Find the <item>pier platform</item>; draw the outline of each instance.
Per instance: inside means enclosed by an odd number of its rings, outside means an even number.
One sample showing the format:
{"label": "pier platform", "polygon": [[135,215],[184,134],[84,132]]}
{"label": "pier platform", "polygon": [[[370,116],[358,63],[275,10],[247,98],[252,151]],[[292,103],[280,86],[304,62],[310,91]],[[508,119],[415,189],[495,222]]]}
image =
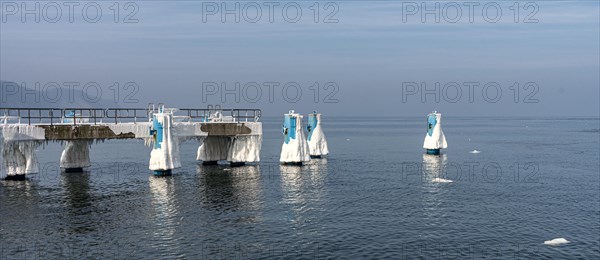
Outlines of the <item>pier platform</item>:
{"label": "pier platform", "polygon": [[[68,171],[75,169],[82,169],[89,166],[89,148],[94,140],[117,139],[143,139],[148,146],[153,146],[151,157],[150,168],[156,172],[153,165],[161,170],[168,171],[179,167],[179,144],[186,141],[195,140],[200,143],[197,159],[204,162],[229,161],[233,166],[260,161],[260,149],[262,141],[262,124],[259,120],[261,115],[261,109],[223,109],[218,106],[199,109],[191,108],[166,108],[161,104],[155,106],[151,104],[146,108],[0,108],[0,145],[3,168],[8,176],[23,175],[36,172],[38,168],[35,149],[45,142],[52,141],[60,141],[66,144],[61,159],[61,167]],[[170,162],[165,166],[164,161]]]}

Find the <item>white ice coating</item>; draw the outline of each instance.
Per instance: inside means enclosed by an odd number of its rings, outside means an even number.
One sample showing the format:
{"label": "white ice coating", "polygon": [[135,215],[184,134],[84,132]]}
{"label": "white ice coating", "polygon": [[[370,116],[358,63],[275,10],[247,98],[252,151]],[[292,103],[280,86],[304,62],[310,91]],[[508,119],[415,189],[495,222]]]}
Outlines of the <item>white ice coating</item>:
{"label": "white ice coating", "polygon": [[2,160],[3,166],[8,176],[29,174],[33,173],[37,173],[39,169],[37,157],[35,152],[36,148],[42,144],[42,141],[2,141]]}
{"label": "white ice coating", "polygon": [[173,134],[172,121],[172,114],[168,113],[156,113],[153,115],[157,120],[163,127],[163,138],[160,144],[160,148],[156,148],[152,150],[149,165],[149,169],[155,171],[162,171],[169,170],[181,167],[179,155],[179,146],[177,138],[175,138]]}
{"label": "white ice coating", "polygon": [[64,150],[63,150],[60,161],[60,167],[64,169],[81,168],[89,167],[91,166],[89,153],[89,149],[91,145],[92,140],[75,140],[71,141],[66,141]]}
{"label": "white ice coating", "polygon": [[226,160],[232,162],[260,162],[260,152],[262,141],[262,135],[248,135],[246,136],[243,135],[234,137],[212,136],[205,137],[198,149],[197,160],[202,161],[215,161]]}
{"label": "white ice coating", "polygon": [[229,137],[219,136],[212,136],[204,138],[204,139],[198,149],[197,154],[197,160],[202,161],[212,161],[227,160],[227,156],[229,148],[230,142]]}
{"label": "white ice coating", "polygon": [[45,130],[42,128],[34,126],[22,124],[4,124],[0,126],[0,152],[2,164],[2,168],[8,176],[21,175],[33,173],[37,173],[39,170],[38,160],[35,152],[36,148],[42,144],[45,137]]}
{"label": "white ice coating", "polygon": [[309,152],[311,156],[323,156],[329,154],[328,145],[326,138],[321,126],[321,114],[316,114],[317,122],[316,128],[312,130],[312,134],[310,140],[308,140]]}
{"label": "white ice coating", "polygon": [[295,163],[308,162],[310,159],[310,155],[307,141],[306,140],[302,126],[302,115],[290,111],[289,116],[295,117],[296,123],[295,138],[290,138],[287,144],[284,142],[282,146],[282,150],[280,156],[280,163]]}
{"label": "white ice coating", "polygon": [[14,141],[35,140],[45,140],[45,131],[43,128],[31,125],[19,124],[5,124],[0,126],[0,131],[2,135],[1,137],[6,141]]}
{"label": "white ice coating", "polygon": [[240,136],[232,137],[233,141],[229,151],[227,160],[231,162],[260,162],[260,153],[262,142],[262,135],[252,135],[250,136]]}
{"label": "white ice coating", "polygon": [[447,148],[447,144],[444,133],[443,132],[441,124],[441,114],[436,112],[431,113],[436,115],[436,123],[433,129],[431,137],[427,132],[425,139],[424,140],[423,148],[428,149],[443,149]]}

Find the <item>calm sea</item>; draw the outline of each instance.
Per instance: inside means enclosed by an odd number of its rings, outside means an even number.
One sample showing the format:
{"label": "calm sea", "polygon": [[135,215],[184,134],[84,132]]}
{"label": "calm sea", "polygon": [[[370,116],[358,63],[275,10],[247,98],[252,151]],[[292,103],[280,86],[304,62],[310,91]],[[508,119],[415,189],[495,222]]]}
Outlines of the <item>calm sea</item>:
{"label": "calm sea", "polygon": [[[382,258],[403,259],[596,259],[600,254],[600,122],[598,118],[474,118],[444,117],[444,129],[449,146],[441,156],[426,156],[421,148],[426,129],[425,117],[385,118],[331,118],[324,115],[323,125],[331,151],[330,158],[312,161],[303,167],[280,166],[278,162],[282,141],[281,118],[263,118],[262,162],[257,165],[232,168],[226,165],[200,166],[195,160],[198,143],[192,140],[181,146],[182,168],[175,170],[172,177],[154,177],[147,168],[150,149],[137,140],[95,142],[91,150],[92,167],[86,173],[61,173],[57,170],[61,149],[61,143],[49,143],[38,152],[42,170],[25,181],[0,181],[0,258],[115,258],[274,259]],[[558,246],[543,245],[544,241],[563,237],[571,242]],[[453,182],[433,182],[436,177]]]}

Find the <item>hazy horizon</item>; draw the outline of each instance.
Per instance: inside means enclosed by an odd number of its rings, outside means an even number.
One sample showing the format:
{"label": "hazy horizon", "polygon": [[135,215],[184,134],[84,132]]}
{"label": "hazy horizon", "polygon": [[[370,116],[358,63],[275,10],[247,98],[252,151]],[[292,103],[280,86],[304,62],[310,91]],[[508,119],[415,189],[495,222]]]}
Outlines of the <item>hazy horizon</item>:
{"label": "hazy horizon", "polygon": [[[472,17],[467,14],[469,2],[458,2],[463,13],[459,16],[454,15],[455,5],[443,10],[438,17],[431,14],[419,15],[413,8],[423,2],[395,1],[333,1],[327,6],[328,1],[275,2],[273,21],[268,21],[266,2],[229,1],[205,2],[183,1],[143,1],[127,7],[124,1],[116,8],[112,2],[97,2],[102,14],[98,20],[81,16],[81,8],[89,2],[79,2],[71,18],[62,2],[57,2],[63,15],[53,20],[56,8],[49,1],[25,2],[2,1],[2,20],[0,24],[0,80],[24,83],[28,89],[40,83],[40,92],[48,83],[77,83],[79,91],[93,81],[92,96],[99,87],[103,99],[116,100],[115,104],[124,107],[145,107],[148,102],[163,103],[173,107],[205,107],[209,104],[218,104],[226,108],[261,108],[265,116],[278,116],[292,109],[305,114],[315,110],[331,116],[424,116],[428,111],[437,110],[449,116],[600,116],[600,54],[599,3],[595,1],[534,1],[535,6],[524,6],[529,2],[519,1],[519,14],[513,12],[513,2],[479,2]],[[299,7],[302,13],[298,21],[281,15],[281,7],[289,3]],[[22,14],[20,3],[40,4],[40,21],[33,15]],[[482,17],[481,8],[489,3],[499,6],[503,14],[495,21],[492,13]],[[235,8],[237,2],[241,11],[237,14],[221,14],[215,7]],[[254,24],[253,15],[256,8],[247,3],[258,3],[263,15]],[[426,1],[428,8],[445,7],[449,2]],[[13,98],[19,95],[2,88],[2,96]],[[320,2],[318,16],[314,12],[314,2]],[[423,88],[437,92],[421,96]]]}

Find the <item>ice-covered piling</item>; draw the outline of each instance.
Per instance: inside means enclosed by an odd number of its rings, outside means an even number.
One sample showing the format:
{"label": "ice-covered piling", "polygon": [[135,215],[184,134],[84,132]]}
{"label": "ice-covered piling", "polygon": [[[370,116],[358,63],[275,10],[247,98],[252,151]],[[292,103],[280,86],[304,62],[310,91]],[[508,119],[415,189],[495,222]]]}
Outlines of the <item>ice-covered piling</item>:
{"label": "ice-covered piling", "polygon": [[280,157],[280,162],[284,164],[297,164],[299,165],[310,160],[310,155],[307,141],[306,140],[302,128],[302,116],[291,110],[289,113],[284,115],[283,128],[284,140]]}
{"label": "ice-covered piling", "polygon": [[260,152],[262,141],[262,135],[258,131],[249,135],[227,136],[208,136],[204,138],[198,150],[197,156],[197,160],[202,161],[204,165],[213,165],[222,160],[228,161],[234,166],[240,166],[246,163],[260,162]]}
{"label": "ice-covered piling", "polygon": [[173,115],[171,111],[165,111],[165,107],[160,107],[157,113],[152,114],[152,124],[150,130],[151,138],[153,142],[153,147],[149,164],[149,169],[154,171],[154,174],[160,176],[171,175],[172,168],[173,169],[181,167],[179,155],[179,147],[178,140],[174,136],[172,127],[173,123],[172,119]]}
{"label": "ice-covered piling", "polygon": [[89,151],[92,141],[90,140],[73,140],[71,141],[66,141],[65,147],[62,153],[60,161],[60,167],[66,172],[79,172],[83,171],[83,169],[91,166],[90,162]]}
{"label": "ice-covered piling", "polygon": [[433,154],[435,155],[440,154],[440,149],[444,149],[447,148],[447,143],[442,129],[441,122],[441,114],[435,111],[427,115],[427,133],[424,142],[423,146],[426,150],[427,154]]}
{"label": "ice-covered piling", "polygon": [[45,129],[34,126],[21,124],[4,124],[0,126],[0,144],[2,163],[0,170],[4,170],[6,175],[6,179],[25,179],[25,175],[39,172],[39,165],[35,151],[43,142],[45,138]]}
{"label": "ice-covered piling", "polygon": [[326,138],[321,125],[321,115],[315,111],[311,114],[309,114],[308,119],[308,123],[307,127],[308,133],[307,138],[309,149],[309,151],[311,158],[320,158],[325,155],[329,154],[328,146]]}
{"label": "ice-covered piling", "polygon": [[248,163],[260,162],[260,151],[262,143],[262,124],[259,122],[241,122],[237,119],[231,116],[225,116],[220,112],[217,111],[204,120],[203,130],[207,136],[201,138],[201,144],[197,152],[197,160],[202,162],[203,165],[214,165],[223,160],[229,161],[231,166],[242,166]]}

